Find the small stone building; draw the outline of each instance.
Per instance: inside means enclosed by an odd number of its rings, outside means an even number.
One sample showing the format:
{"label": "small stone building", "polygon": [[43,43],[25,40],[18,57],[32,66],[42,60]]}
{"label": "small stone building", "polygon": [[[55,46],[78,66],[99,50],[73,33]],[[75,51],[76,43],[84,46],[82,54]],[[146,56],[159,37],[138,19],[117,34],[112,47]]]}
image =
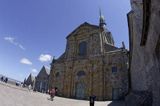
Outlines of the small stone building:
{"label": "small stone building", "polygon": [[89,99],[89,96],[95,95],[97,100],[113,100],[111,99],[117,100],[123,98],[128,91],[128,71],[127,66],[128,60],[127,51],[124,46],[120,48],[114,47],[114,40],[110,31],[106,28],[106,24],[103,16],[100,14],[100,21],[99,25],[93,25],[86,22],[82,24],[67,36],[67,43],[65,52],[57,59],[54,59],[51,65],[50,81],[49,82],[50,87],[57,87],[58,91],[57,95],[65,97],[81,99]]}
{"label": "small stone building", "polygon": [[47,69],[44,65],[36,77],[35,81],[35,85],[34,90],[40,92],[46,93],[48,90],[48,84],[50,72],[49,69]]}
{"label": "small stone building", "polygon": [[35,82],[35,77],[31,74],[30,74],[27,79],[24,80],[24,86],[29,86],[30,84],[33,90]]}

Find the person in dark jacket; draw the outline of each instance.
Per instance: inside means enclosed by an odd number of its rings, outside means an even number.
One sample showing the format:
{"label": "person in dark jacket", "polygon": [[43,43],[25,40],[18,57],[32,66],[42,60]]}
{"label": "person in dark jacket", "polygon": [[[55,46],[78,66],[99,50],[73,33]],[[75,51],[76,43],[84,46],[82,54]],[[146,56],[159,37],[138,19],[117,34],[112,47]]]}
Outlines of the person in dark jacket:
{"label": "person in dark jacket", "polygon": [[8,81],[8,78],[5,78],[5,83],[9,82]]}
{"label": "person in dark jacket", "polygon": [[1,80],[2,82],[4,79],[2,75]]}

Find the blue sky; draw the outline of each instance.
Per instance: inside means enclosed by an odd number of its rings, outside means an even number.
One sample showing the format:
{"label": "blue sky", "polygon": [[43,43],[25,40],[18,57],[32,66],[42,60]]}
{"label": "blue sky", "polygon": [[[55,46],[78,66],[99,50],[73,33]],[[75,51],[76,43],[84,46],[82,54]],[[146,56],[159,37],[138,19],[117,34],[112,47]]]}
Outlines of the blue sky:
{"label": "blue sky", "polygon": [[35,76],[39,71],[43,65],[50,67],[50,63],[53,55],[57,57],[56,58],[64,52],[66,44],[66,36],[82,23],[87,22],[98,25],[99,23],[99,8],[101,8],[103,14],[106,20],[107,27],[112,33],[115,41],[115,45],[119,47],[121,46],[121,42],[124,41],[128,49],[128,27],[126,14],[130,11],[130,4],[129,0],[123,0],[119,1],[115,0],[0,0],[0,61],[0,73],[13,78],[19,80],[23,81],[25,77],[27,77],[32,72]]}

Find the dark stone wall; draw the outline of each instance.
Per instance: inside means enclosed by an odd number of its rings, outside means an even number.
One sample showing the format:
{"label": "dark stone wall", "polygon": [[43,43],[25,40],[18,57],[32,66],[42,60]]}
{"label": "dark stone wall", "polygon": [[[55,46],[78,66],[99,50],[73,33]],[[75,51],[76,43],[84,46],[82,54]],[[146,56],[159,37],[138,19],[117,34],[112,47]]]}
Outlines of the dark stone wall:
{"label": "dark stone wall", "polygon": [[[160,50],[159,46],[160,34],[160,29],[159,31],[160,25],[160,1],[158,0],[150,1],[150,4],[145,3],[144,2],[145,6],[141,0],[134,0],[136,1],[131,0],[132,10],[132,14],[130,14],[129,20],[131,24],[129,26],[131,32],[130,33],[132,45],[130,46],[132,51],[131,56],[130,75],[131,73],[131,90],[130,94],[126,97],[126,102],[127,106],[138,106],[150,106],[150,102],[153,106],[159,106],[160,104],[160,82],[159,84],[160,78],[160,65],[159,56]],[[146,35],[143,35],[142,31],[145,27],[146,24],[148,28],[147,33],[145,32]],[[143,17],[148,17],[149,14],[149,22],[145,23],[144,19],[146,19]],[[145,10],[145,13],[143,7],[148,8],[150,8]],[[146,0],[143,1],[146,2]]]}

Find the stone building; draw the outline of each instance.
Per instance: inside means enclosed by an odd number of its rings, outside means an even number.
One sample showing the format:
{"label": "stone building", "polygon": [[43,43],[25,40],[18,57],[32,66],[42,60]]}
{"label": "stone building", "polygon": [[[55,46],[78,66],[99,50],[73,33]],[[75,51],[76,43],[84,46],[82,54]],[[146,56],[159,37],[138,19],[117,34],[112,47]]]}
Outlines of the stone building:
{"label": "stone building", "polygon": [[49,69],[47,69],[44,65],[36,77],[34,90],[40,92],[47,93],[48,89],[48,85],[50,72]]}
{"label": "stone building", "polygon": [[130,92],[128,96],[126,98],[126,105],[129,106],[160,106],[160,82],[159,84],[160,78],[160,29],[159,31],[160,25],[160,1],[158,0],[131,0],[131,4],[132,8],[131,12],[128,13],[128,19],[130,44]]}
{"label": "stone building", "polygon": [[72,32],[66,37],[67,41],[66,49],[64,53],[57,59],[56,60],[54,59],[51,65],[50,82],[50,87],[57,87],[58,89],[58,95],[60,96],[72,98],[83,99],[88,99],[90,95],[95,95],[97,98],[97,100],[108,100],[115,99],[115,100],[123,98],[124,96],[128,91],[128,71],[127,66],[128,58],[127,53],[129,52],[125,49],[124,44],[122,48],[118,48],[114,46],[114,40],[110,31],[106,28],[106,24],[103,16],[101,14],[100,16],[100,20],[99,25],[92,25],[86,22],[82,24]]}
{"label": "stone building", "polygon": [[35,81],[35,77],[31,74],[30,74],[27,79],[24,80],[24,86],[29,86],[30,84],[33,89],[34,87]]}

